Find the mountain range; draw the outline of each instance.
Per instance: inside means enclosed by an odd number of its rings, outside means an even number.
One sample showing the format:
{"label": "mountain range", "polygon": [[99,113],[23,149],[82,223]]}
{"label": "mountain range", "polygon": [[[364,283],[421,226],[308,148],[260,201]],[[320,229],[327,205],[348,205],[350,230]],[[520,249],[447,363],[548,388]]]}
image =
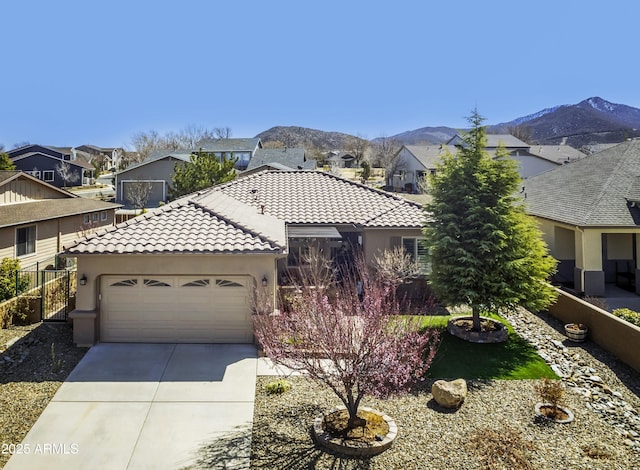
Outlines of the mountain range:
{"label": "mountain range", "polygon": [[[600,144],[618,143],[630,138],[640,137],[640,109],[625,105],[612,103],[599,97],[592,97],[572,105],[561,105],[544,109],[532,114],[514,119],[508,122],[488,126],[488,133],[511,133],[530,144],[558,144],[563,143],[589,152]],[[265,131],[257,135],[264,143],[277,141],[289,147],[300,146],[328,149],[342,149],[354,136],[337,132],[328,132],[300,127],[278,126]],[[443,144],[460,131],[453,128],[441,126],[439,127],[425,127],[400,133],[389,137],[401,144]]]}

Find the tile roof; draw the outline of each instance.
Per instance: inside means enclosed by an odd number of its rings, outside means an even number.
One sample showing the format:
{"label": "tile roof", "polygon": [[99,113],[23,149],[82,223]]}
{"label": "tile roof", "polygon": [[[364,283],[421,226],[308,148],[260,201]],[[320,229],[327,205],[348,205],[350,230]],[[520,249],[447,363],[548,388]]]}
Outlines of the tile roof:
{"label": "tile roof", "polygon": [[353,224],[360,227],[379,228],[418,228],[422,226],[423,215],[421,206],[388,193],[370,188],[326,173],[311,171],[263,171],[185,197],[124,223],[81,240],[66,248],[66,254],[147,253],[165,254],[184,253],[203,254],[226,253],[286,253],[285,223],[319,225]]}
{"label": "tile roof", "polygon": [[[210,197],[204,197],[197,203],[186,197],[125,222],[80,240],[65,248],[65,252],[70,255],[87,254],[223,254],[248,253],[285,253],[285,231],[283,222],[256,212],[255,208],[248,207],[221,194],[215,194]],[[243,220],[242,225],[233,220],[233,218]],[[224,217],[221,213],[227,214],[228,218]]]}
{"label": "tile roof", "polygon": [[225,184],[215,187],[210,191],[221,191],[246,204],[258,207],[263,205],[266,213],[292,224],[353,224],[364,227],[421,227],[424,217],[420,205],[386,192],[374,189],[327,173],[316,171],[265,171],[245,176]]}
{"label": "tile roof", "polygon": [[638,194],[637,186],[640,181],[640,138],[622,143],[616,146],[575,162],[529,178],[525,182],[526,203],[530,214],[578,226],[637,226],[640,219],[640,209],[629,204],[628,200]]}

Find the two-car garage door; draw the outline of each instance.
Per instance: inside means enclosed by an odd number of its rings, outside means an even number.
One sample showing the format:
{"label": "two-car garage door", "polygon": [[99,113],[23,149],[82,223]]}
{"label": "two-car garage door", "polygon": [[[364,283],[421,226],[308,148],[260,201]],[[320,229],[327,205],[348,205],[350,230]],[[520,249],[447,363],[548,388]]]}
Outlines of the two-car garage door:
{"label": "two-car garage door", "polygon": [[250,278],[246,276],[178,276],[120,275],[103,277],[101,285],[101,323],[100,339],[104,342],[171,342],[194,343],[245,343],[253,341],[249,288]]}

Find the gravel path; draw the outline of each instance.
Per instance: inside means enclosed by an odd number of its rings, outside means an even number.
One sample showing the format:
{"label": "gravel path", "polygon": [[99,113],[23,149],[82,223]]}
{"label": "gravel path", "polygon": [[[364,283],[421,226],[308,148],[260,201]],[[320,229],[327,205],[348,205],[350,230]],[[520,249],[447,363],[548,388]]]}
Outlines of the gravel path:
{"label": "gravel path", "polygon": [[[488,430],[519,437],[534,448],[524,453],[531,469],[622,469],[640,468],[640,446],[629,445],[616,427],[586,405],[586,399],[568,386],[564,401],[577,417],[573,423],[564,425],[547,423],[536,418],[533,409],[538,400],[534,390],[535,381],[513,381],[469,382],[469,394],[463,406],[455,412],[446,411],[435,405],[430,392],[430,381],[413,394],[381,401],[370,399],[362,404],[381,410],[391,416],[399,427],[399,436],[389,451],[367,460],[347,459],[325,453],[314,447],[310,437],[310,424],[315,416],[339,404],[330,392],[299,377],[289,378],[293,385],[292,390],[280,396],[267,395],[262,389],[273,377],[258,377],[252,443],[252,468],[257,469],[448,469],[483,469],[482,459],[488,450],[470,443],[475,435],[487,436]],[[588,341],[570,352],[580,351],[581,361],[593,368],[606,384],[619,393],[631,407],[640,410],[640,379],[637,374]],[[566,339],[558,330],[560,326],[553,318],[541,318],[528,312],[519,312],[510,319],[520,327],[535,331],[559,342]],[[505,464],[503,468],[518,468],[511,464]]]}
{"label": "gravel path", "polygon": [[[62,383],[88,349],[74,347],[72,341],[72,332],[70,324],[62,323],[39,323],[26,326],[13,326],[7,329],[0,329],[0,446],[17,444],[22,441]],[[0,467],[6,463],[10,456],[6,448],[0,450]]]}

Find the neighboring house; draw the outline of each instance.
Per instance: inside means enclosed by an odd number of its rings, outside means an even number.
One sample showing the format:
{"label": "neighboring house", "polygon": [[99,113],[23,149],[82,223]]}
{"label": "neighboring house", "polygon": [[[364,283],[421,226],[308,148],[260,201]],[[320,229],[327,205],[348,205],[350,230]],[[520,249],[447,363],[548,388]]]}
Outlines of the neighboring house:
{"label": "neighboring house", "polygon": [[146,190],[148,194],[148,200],[144,207],[151,208],[157,207],[162,203],[168,202],[169,196],[169,191],[177,163],[188,162],[192,154],[196,153],[200,150],[204,152],[211,153],[220,158],[237,158],[236,169],[241,170],[246,169],[256,153],[263,150],[260,138],[232,138],[203,142],[199,150],[161,150],[153,152],[147,159],[140,163],[134,164],[116,173],[114,183],[116,194],[115,200],[129,209],[133,209],[131,191],[137,192]]}
{"label": "neighboring house", "polygon": [[115,202],[121,204],[126,208],[133,209],[132,192],[147,190],[148,195],[145,207],[152,208],[168,201],[169,195],[169,190],[175,170],[175,165],[179,163],[188,162],[191,156],[191,151],[186,150],[164,151],[155,152],[142,163],[134,164],[115,174]]}
{"label": "neighboring house", "polygon": [[[524,179],[548,171],[564,164],[574,162],[587,156],[585,154],[567,145],[530,145],[508,134],[488,134],[485,150],[491,155],[495,157],[496,150],[501,146],[506,150],[510,158],[518,162],[520,175]],[[445,144],[433,145],[404,145],[399,151],[396,158],[394,169],[389,176],[388,182],[396,191],[416,192],[420,191],[420,185],[426,175],[435,173],[437,167],[443,155],[447,153],[456,154],[459,148],[465,145],[461,136],[457,135]]]}
{"label": "neighboring house", "polygon": [[246,169],[257,151],[263,148],[260,138],[229,138],[227,139],[218,139],[209,141],[205,141],[200,144],[200,150],[211,153],[219,157],[226,156],[228,159],[232,157],[237,159],[236,165],[236,169],[241,170]]}
{"label": "neighboring house", "polygon": [[254,170],[260,166],[277,164],[281,169],[285,167],[292,170],[316,170],[316,161],[313,159],[307,159],[306,153],[303,148],[261,148],[256,150],[251,160],[246,168],[247,171]]}
{"label": "neighboring house", "polygon": [[74,341],[79,344],[92,344],[97,341],[112,342],[252,342],[251,299],[254,286],[264,286],[274,300],[277,286],[290,280],[307,268],[305,254],[314,246],[331,260],[335,268],[348,264],[356,252],[361,252],[370,263],[378,253],[395,246],[403,246],[414,257],[419,252],[423,214],[420,206],[398,197],[323,172],[311,171],[266,171],[248,175],[190,196],[186,196],[111,229],[68,245],[65,254],[77,258],[79,275],[87,279],[86,285],[78,286],[77,309],[70,315],[74,320]]}
{"label": "neighboring house", "polygon": [[103,171],[115,171],[119,166],[124,156],[124,149],[111,147],[100,147],[86,144],[74,148],[78,152],[83,152],[89,156],[87,159],[87,163],[93,163],[94,159],[100,159],[100,169]]}
{"label": "neighboring house", "polygon": [[[38,145],[29,145],[10,150],[6,152],[18,170],[23,171],[54,186],[61,188],[66,187],[91,185],[94,181],[94,166],[83,159],[75,159],[76,155],[71,150],[57,147],[49,147]],[[64,165],[68,165],[67,179],[64,178],[60,168]]]}
{"label": "neighboring house", "polygon": [[638,274],[638,258],[640,226],[640,140],[628,141],[576,162],[530,178],[525,181],[523,190],[529,213],[538,218],[551,254],[559,261],[556,281],[586,295],[604,296],[606,283],[615,283],[630,290],[640,293],[640,282],[636,281]]}
{"label": "neighboring house", "polygon": [[7,257],[18,259],[23,268],[42,263],[50,264],[55,256],[62,250],[62,246],[76,239],[80,234],[90,232],[97,228],[113,224],[115,210],[117,205],[100,201],[82,198],[43,182],[28,174],[18,171],[0,171],[0,259]]}
{"label": "neighboring house", "polygon": [[326,160],[330,167],[335,168],[354,168],[356,165],[356,158],[351,152],[339,150],[332,150],[327,153]]}

